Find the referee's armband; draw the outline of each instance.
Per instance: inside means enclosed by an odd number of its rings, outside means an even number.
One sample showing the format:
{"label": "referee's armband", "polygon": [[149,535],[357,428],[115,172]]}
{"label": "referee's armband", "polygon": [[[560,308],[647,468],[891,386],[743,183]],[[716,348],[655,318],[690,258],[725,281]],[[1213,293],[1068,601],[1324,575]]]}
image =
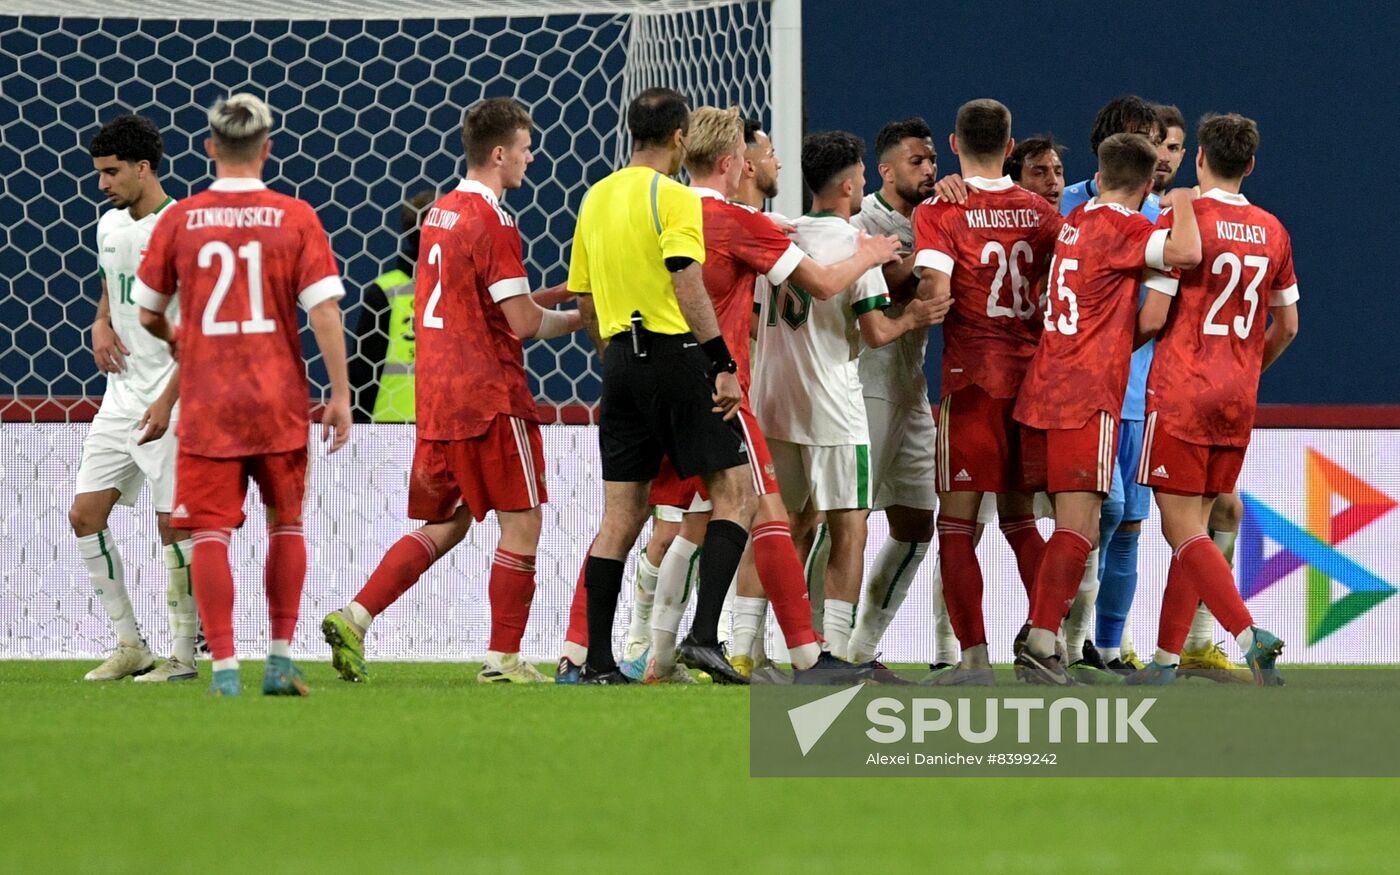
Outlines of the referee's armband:
{"label": "referee's armband", "polygon": [[672,273],[676,273],[684,270],[695,263],[695,259],[688,256],[671,256],[664,259],[667,270]]}

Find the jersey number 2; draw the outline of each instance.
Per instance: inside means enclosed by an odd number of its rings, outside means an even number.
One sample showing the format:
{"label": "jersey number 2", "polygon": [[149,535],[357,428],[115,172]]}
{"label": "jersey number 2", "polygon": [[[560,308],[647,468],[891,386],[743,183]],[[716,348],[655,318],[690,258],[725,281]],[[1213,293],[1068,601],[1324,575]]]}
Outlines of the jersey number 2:
{"label": "jersey number 2", "polygon": [[423,313],[423,327],[440,329],[444,327],[443,317],[436,312],[443,291],[441,271],[441,244],[434,244],[429,251],[428,264],[438,268],[438,277]]}
{"label": "jersey number 2", "polygon": [[[1228,336],[1232,327],[1239,339],[1248,339],[1260,302],[1259,287],[1269,265],[1268,257],[1252,255],[1244,256],[1242,266],[1240,257],[1231,252],[1222,252],[1210,267],[1212,274],[1219,276],[1229,269],[1230,277],[1225,288],[1211,306],[1203,325],[1203,333],[1208,336]],[[1237,316],[1227,325],[1215,321],[1217,316],[1238,286],[1244,267],[1254,268],[1254,275],[1247,285],[1243,296],[1248,305],[1248,314]]]}
{"label": "jersey number 2", "polygon": [[276,331],[276,322],[265,315],[263,292],[263,274],[261,260],[261,244],[255,240],[238,248],[237,257],[243,261],[246,268],[250,318],[240,322],[218,320],[218,313],[232,285],[235,269],[235,253],[229,245],[221,241],[209,241],[198,251],[198,267],[205,269],[212,267],[215,259],[219,260],[219,273],[212,293],[204,310],[201,323],[202,332],[205,336],[270,333]]}

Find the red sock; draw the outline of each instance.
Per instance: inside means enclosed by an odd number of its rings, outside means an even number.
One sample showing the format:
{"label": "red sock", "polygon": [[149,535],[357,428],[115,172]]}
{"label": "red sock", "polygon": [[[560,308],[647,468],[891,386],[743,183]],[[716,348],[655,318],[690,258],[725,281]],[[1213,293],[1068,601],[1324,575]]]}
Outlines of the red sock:
{"label": "red sock", "polygon": [[192,535],[193,547],[192,566],[195,596],[205,636],[213,659],[227,659],[235,656],[232,621],[234,597],[234,584],[228,556],[230,533],[222,529],[196,529]]}
{"label": "red sock", "polygon": [[415,530],[399,539],[386,553],[363,588],[354,598],[372,616],[377,616],[401,597],[437,559],[437,548],[433,541],[420,530]]}
{"label": "red sock", "polygon": [[943,594],[951,624],[963,649],[987,644],[982,607],[984,583],[974,544],[975,522],[940,514],[938,521],[939,556],[944,585]]}
{"label": "red sock", "polygon": [[1183,570],[1181,564],[1173,557],[1170,564],[1159,622],[1157,649],[1179,655],[1189,634],[1190,628],[1199,599],[1195,588]]}
{"label": "red sock", "polygon": [[818,637],[812,625],[810,600],[807,589],[803,564],[797,553],[787,521],[774,520],[754,526],[751,533],[756,567],[760,581],[773,609],[788,648],[793,649],[817,641]]}
{"label": "red sock", "polygon": [[1019,574],[1028,597],[1030,597],[1036,576],[1043,558],[1046,543],[1038,530],[1033,515],[1008,519],[1003,519],[1000,524],[1001,531],[1015,554]]}
{"label": "red sock", "polygon": [[572,643],[586,649],[589,639],[587,621],[587,609],[586,588],[584,584],[584,571],[588,554],[585,554],[585,560],[580,569],[570,608],[569,623],[565,638],[566,642]]}
{"label": "red sock", "polygon": [[1045,548],[1043,559],[1032,590],[1031,611],[1030,619],[1032,627],[1057,633],[1072,603],[1084,574],[1088,555],[1092,548],[1090,542],[1083,535],[1068,529],[1056,529]]}
{"label": "red sock", "polygon": [[491,633],[488,649],[500,653],[518,653],[528,619],[533,596],[536,588],[535,573],[535,556],[519,554],[497,548],[491,570],[489,581],[489,597],[491,609]]}
{"label": "red sock", "polygon": [[1253,626],[1253,618],[1236,588],[1232,570],[1219,549],[1207,534],[1202,533],[1186,541],[1177,548],[1175,557],[1183,575],[1194,583],[1195,595],[1191,603],[1194,611],[1195,597],[1204,602],[1213,615],[1232,636],[1237,636]]}
{"label": "red sock", "polygon": [[292,640],[299,613],[299,607],[307,569],[307,557],[303,526],[299,524],[286,524],[269,527],[269,544],[264,576],[265,591],[268,603],[270,624],[269,640]]}

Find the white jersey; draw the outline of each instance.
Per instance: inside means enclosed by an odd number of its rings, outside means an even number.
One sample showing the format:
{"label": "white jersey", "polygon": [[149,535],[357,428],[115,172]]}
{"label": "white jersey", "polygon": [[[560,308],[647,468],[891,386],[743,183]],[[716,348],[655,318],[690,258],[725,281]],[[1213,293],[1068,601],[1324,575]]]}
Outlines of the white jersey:
{"label": "white jersey", "polygon": [[[860,357],[859,370],[865,396],[884,400],[902,407],[929,407],[928,387],[923,368],[927,351],[928,332],[924,330],[909,331],[883,347],[865,350]],[[862,211],[852,218],[852,224],[871,235],[896,236],[899,240],[901,257],[909,255],[914,250],[914,231],[911,219],[892,209],[879,193],[875,192],[866,196],[862,202]],[[897,315],[903,310],[900,304],[890,315]]]}
{"label": "white jersey", "polygon": [[[879,267],[869,271],[850,287],[827,301],[816,300],[790,280],[758,302],[758,332],[750,398],[765,436],[793,443],[819,447],[870,443],[857,360],[863,347],[857,321],[860,314],[889,306],[887,287]],[[818,263],[833,264],[854,255],[859,231],[844,220],[827,212],[797,219],[793,241]]]}
{"label": "white jersey", "polygon": [[[139,266],[158,218],[175,200],[168,197],[161,207],[139,220],[134,220],[127,209],[110,210],[100,217],[97,229],[97,250],[99,267],[107,288],[113,329],[130,353],[126,355],[124,372],[107,374],[107,385],[100,411],[103,416],[139,419],[164,390],[175,368],[168,344],[154,337],[139,324],[139,306],[134,301],[132,292]],[[168,316],[174,321],[177,317],[178,303],[174,301]]]}

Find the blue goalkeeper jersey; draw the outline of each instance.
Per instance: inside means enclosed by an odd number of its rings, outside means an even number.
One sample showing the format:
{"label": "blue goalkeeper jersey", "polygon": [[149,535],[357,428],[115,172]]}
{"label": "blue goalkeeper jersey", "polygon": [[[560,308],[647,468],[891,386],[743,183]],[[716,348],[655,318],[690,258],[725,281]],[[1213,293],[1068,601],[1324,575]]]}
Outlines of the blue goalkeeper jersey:
{"label": "blue goalkeeper jersey", "polygon": [[[1132,354],[1130,374],[1121,412],[1122,420],[1141,421],[1145,419],[1145,401],[1146,385],[1154,354],[1155,338]],[[1098,194],[1098,190],[1092,178],[1065,188],[1062,196],[1061,207],[1062,215],[1067,215],[1074,209]],[[1142,205],[1141,212],[1151,221],[1156,222],[1161,212],[1159,195],[1150,192]],[[1144,303],[1147,292],[1147,286],[1140,286],[1139,307]]]}

